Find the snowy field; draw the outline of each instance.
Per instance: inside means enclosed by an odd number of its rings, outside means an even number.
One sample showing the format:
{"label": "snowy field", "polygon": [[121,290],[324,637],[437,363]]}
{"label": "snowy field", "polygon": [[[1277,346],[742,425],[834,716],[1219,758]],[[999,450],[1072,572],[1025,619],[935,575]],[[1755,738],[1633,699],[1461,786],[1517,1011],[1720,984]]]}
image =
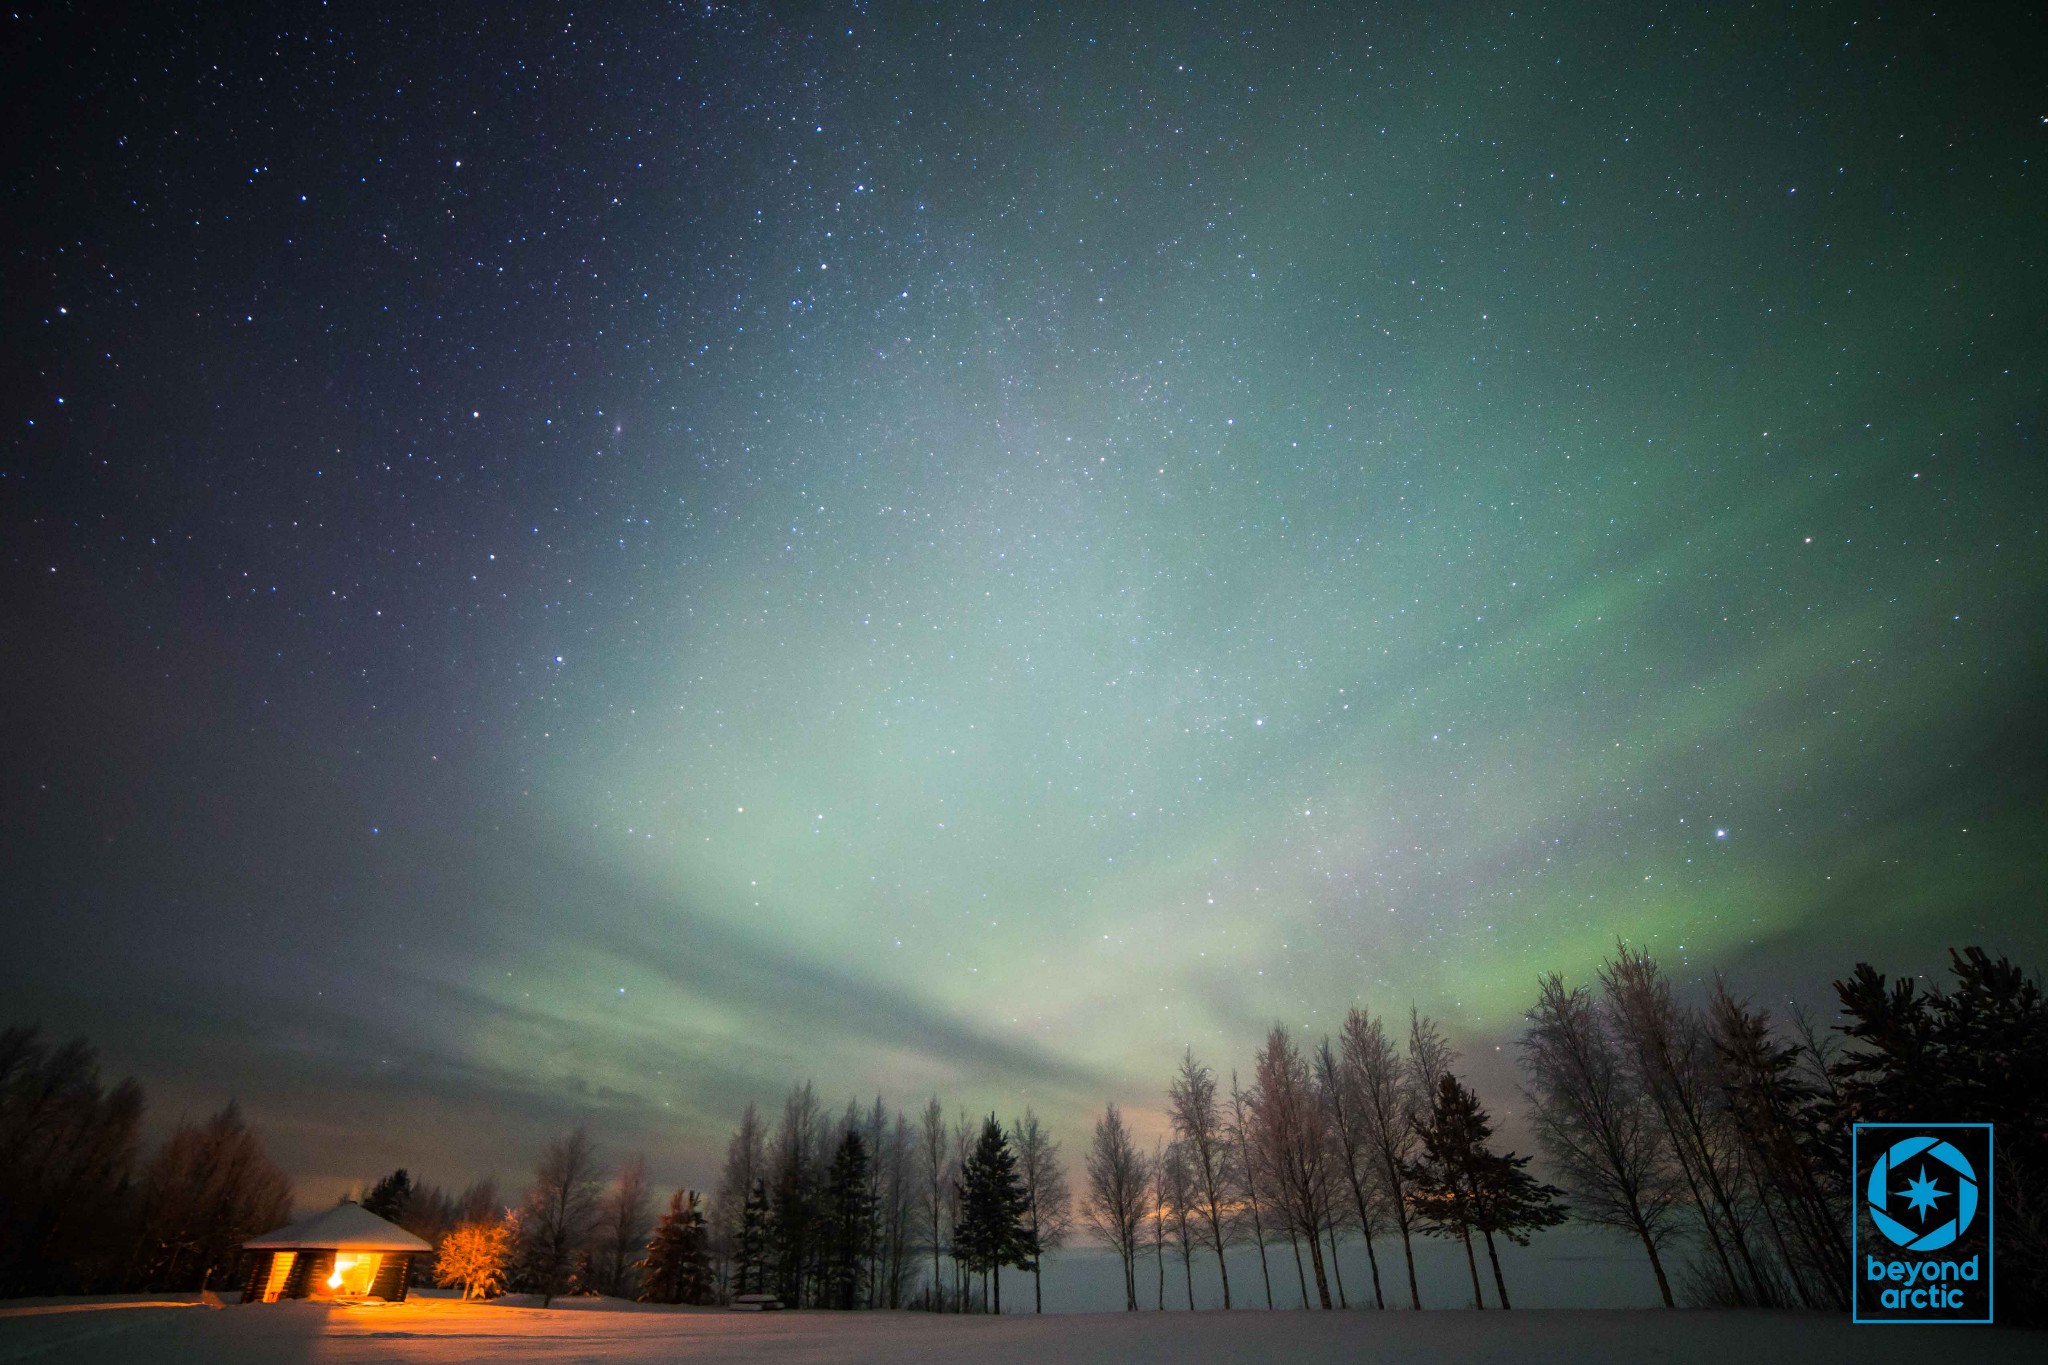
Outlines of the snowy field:
{"label": "snowy field", "polygon": [[902,1313],[741,1313],[648,1307],[590,1299],[551,1309],[422,1298],[399,1305],[339,1308],[300,1303],[210,1310],[186,1304],[81,1302],[0,1305],[0,1361],[77,1362],[81,1365],[326,1365],[347,1362],[527,1362],[653,1365],[657,1362],[788,1363],[865,1362],[1100,1365],[1262,1365],[1266,1362],[1416,1363],[1427,1362],[1699,1362],[1723,1365],[1795,1360],[1800,1365],[1878,1365],[1927,1361],[2038,1362],[2048,1358],[2048,1335],[1973,1328],[1855,1327],[1844,1318],[1791,1313],[1605,1310],[1377,1312],[1157,1312],[961,1318]]}

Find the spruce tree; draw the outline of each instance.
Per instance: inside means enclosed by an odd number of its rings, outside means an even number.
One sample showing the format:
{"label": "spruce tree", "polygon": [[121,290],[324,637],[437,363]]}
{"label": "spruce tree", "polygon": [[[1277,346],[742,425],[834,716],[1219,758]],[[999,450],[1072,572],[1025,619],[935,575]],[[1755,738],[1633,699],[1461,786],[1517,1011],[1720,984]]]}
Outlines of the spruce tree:
{"label": "spruce tree", "polygon": [[766,1291],[768,1261],[772,1236],[772,1211],[764,1180],[757,1179],[745,1199],[735,1245],[735,1294],[761,1293]]}
{"label": "spruce tree", "polygon": [[1419,1131],[1424,1157],[1408,1169],[1412,1200],[1425,1233],[1459,1237],[1465,1246],[1477,1306],[1484,1308],[1470,1235],[1477,1230],[1485,1241],[1501,1307],[1511,1308],[1493,1234],[1500,1233],[1519,1245],[1528,1245],[1530,1232],[1562,1223],[1569,1216],[1557,1188],[1537,1181],[1524,1170],[1531,1158],[1490,1150],[1491,1118],[1475,1094],[1447,1071],[1441,1077],[1428,1121]]}
{"label": "spruce tree", "polygon": [[961,1214],[953,1232],[957,1256],[966,1268],[994,1278],[994,1312],[1001,1313],[1000,1270],[1005,1264],[1030,1269],[1040,1252],[1028,1223],[1029,1199],[1002,1126],[992,1113],[984,1123],[978,1141],[963,1166],[959,1190]]}
{"label": "spruce tree", "polygon": [[857,1130],[847,1130],[829,1169],[821,1201],[822,1229],[822,1253],[825,1306],[848,1311],[856,1305],[865,1279],[867,1253],[872,1239],[873,1199],[869,1184],[869,1159],[866,1144]]}
{"label": "spruce tree", "polygon": [[413,1194],[413,1184],[406,1169],[400,1168],[379,1180],[361,1202],[361,1207],[366,1211],[397,1224],[405,1215]]}
{"label": "spruce tree", "polygon": [[660,1217],[646,1245],[643,1258],[634,1265],[641,1273],[640,1302],[677,1303],[682,1301],[682,1284],[686,1231],[685,1190],[676,1190],[669,1207]]}

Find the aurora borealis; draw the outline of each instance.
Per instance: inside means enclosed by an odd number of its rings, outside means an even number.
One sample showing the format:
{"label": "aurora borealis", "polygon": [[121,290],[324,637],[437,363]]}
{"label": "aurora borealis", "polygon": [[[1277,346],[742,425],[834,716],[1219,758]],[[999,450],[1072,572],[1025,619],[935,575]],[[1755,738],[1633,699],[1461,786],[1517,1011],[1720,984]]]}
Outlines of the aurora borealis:
{"label": "aurora borealis", "polygon": [[1506,1109],[1509,1045],[1539,971],[1582,977],[1619,935],[1695,977],[1723,968],[1759,997],[1814,1002],[1857,960],[1919,972],[1968,941],[2041,965],[2044,709],[2042,156],[2048,120],[2005,35],[1858,7],[1648,14],[1639,7],[877,6],[448,10],[428,21],[287,5],[258,20],[151,13],[118,32],[34,10],[7,22],[45,78],[17,98],[32,170],[8,190],[4,516],[3,1013],[90,1035],[175,1115],[239,1096],[310,1190],[406,1164],[446,1180],[522,1169],[539,1138],[575,1120],[701,1184],[738,1108],[810,1075],[826,1093],[1040,1110],[1068,1131],[1105,1099],[1152,1108],[1184,1044],[1228,1070],[1274,1018],[1317,1034],[1352,1004],[1437,1012]]}

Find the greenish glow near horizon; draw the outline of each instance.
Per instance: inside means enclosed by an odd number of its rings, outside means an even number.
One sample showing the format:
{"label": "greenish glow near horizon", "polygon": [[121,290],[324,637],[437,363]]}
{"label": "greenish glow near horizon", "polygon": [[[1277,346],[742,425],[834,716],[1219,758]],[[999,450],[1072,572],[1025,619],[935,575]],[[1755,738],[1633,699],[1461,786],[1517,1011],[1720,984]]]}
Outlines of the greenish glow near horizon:
{"label": "greenish glow near horizon", "polygon": [[[564,1019],[601,1069],[613,1027],[729,1071],[707,1108],[816,1074],[861,1092],[1029,1095],[1067,1117],[1108,1095],[1147,1105],[1180,1047],[1235,1065],[1272,1020],[1321,1032],[1351,1006],[1435,1012],[1474,1049],[1507,1039],[1540,971],[1585,977],[1618,938],[1655,947],[1683,978],[1749,962],[1811,993],[1866,947],[1815,951],[1864,918],[1913,951],[2012,925],[2017,907],[1943,905],[1881,870],[1908,848],[1924,867],[1970,858],[1967,810],[1945,777],[1993,737],[2034,661],[2038,484],[2010,443],[2038,393],[2040,342],[2014,323],[2015,240],[1994,230],[1907,241],[1889,220],[1877,135],[1846,124],[1830,160],[1792,144],[1707,157],[1654,62],[1606,80],[1579,49],[1525,72],[1509,48],[1466,47],[1445,88],[1344,80],[1309,62],[1267,98],[1241,50],[1207,54],[1221,82],[1160,93],[1143,146],[1128,142],[1118,85],[1047,60],[1048,102],[1083,132],[1067,142],[994,120],[976,145],[985,178],[934,173],[940,134],[861,125],[866,170],[779,188],[732,210],[756,287],[729,326],[653,355],[674,381],[619,413],[620,562],[588,569],[593,600],[520,739],[519,768],[555,833],[636,888],[618,933],[562,966],[540,951],[478,981]],[[697,933],[718,938],[717,963],[777,963],[741,989],[691,957]],[[646,996],[629,1026],[591,1003],[621,984]],[[810,167],[812,125],[766,139]],[[1627,115],[1558,114],[1590,99]],[[645,1061],[618,1052],[621,1087]]]}
{"label": "greenish glow near horizon", "polygon": [[[1726,396],[1694,412],[1670,388],[1694,346],[1682,321],[1579,331],[1565,296],[1528,310],[1451,252],[1420,326],[1500,353],[1474,375],[1443,354],[1429,363],[1354,316],[1346,292],[1375,272],[1365,256],[1283,276],[1324,314],[1297,332],[1229,282],[1133,300],[1088,326],[1086,340],[1141,336],[1103,352],[1036,322],[974,354],[989,384],[963,397],[939,350],[881,367],[850,339],[779,403],[729,422],[753,435],[745,498],[719,490],[716,567],[661,568],[702,535],[654,536],[631,614],[556,686],[562,724],[533,752],[545,806],[650,894],[1066,1069],[1040,1085],[1027,1063],[981,1071],[864,1019],[818,1019],[801,1000],[701,1001],[685,970],[659,985],[658,1029],[756,1075],[761,1098],[810,1073],[902,1096],[951,1082],[1073,1106],[1155,1080],[1184,1044],[1228,1066],[1276,1019],[1322,1031],[1354,1003],[1401,1014],[1414,1001],[1470,1041],[1506,1036],[1543,970],[1584,978],[1618,938],[1655,947],[1684,976],[1794,940],[1835,914],[1827,878],[1868,870],[1848,837],[1868,791],[1925,780],[2016,656],[2025,603],[1972,590],[2013,554],[1957,523],[1996,516],[1940,447],[1946,415],[1903,411],[1881,377],[1918,342],[1849,317],[1861,378],[1834,378],[1840,350],[1818,332],[1785,348],[1824,408],[1778,368],[1733,364]],[[1012,262],[1058,313],[1083,311],[1055,253]],[[578,999],[635,970],[626,953],[553,972],[561,996]],[[685,449],[652,440],[650,477]],[[1930,906],[1906,923],[1949,933]]]}

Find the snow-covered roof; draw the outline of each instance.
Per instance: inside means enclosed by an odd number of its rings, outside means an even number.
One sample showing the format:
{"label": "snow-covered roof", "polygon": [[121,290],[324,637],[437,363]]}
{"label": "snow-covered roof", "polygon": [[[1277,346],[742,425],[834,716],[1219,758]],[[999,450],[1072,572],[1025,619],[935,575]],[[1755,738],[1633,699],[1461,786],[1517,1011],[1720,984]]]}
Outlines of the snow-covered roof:
{"label": "snow-covered roof", "polygon": [[430,1244],[353,1202],[347,1202],[244,1242],[243,1247],[254,1250],[319,1249],[388,1252],[431,1252]]}

